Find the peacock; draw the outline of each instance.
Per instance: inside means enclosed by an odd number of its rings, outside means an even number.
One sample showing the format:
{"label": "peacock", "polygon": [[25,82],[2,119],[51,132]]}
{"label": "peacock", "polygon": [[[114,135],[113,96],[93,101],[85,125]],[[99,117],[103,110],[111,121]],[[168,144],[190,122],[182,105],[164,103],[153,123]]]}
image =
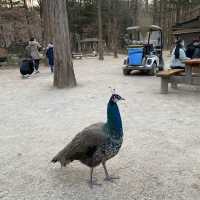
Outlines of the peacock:
{"label": "peacock", "polygon": [[105,176],[106,176],[105,180],[113,182],[112,181],[118,177],[113,177],[109,175],[106,166],[106,161],[110,159],[116,155],[119,151],[121,147],[123,140],[123,131],[122,122],[120,114],[118,107],[117,102],[121,100],[126,100],[119,95],[114,92],[111,96],[107,105],[107,122],[105,123],[100,122],[91,125],[87,127],[77,134],[72,141],[57,154],[52,160],[53,163],[60,162],[62,168],[64,166],[75,160],[79,160],[82,163],[91,168],[90,175],[89,183],[91,187],[94,185],[99,185],[93,178],[93,169],[102,163],[105,172]]}

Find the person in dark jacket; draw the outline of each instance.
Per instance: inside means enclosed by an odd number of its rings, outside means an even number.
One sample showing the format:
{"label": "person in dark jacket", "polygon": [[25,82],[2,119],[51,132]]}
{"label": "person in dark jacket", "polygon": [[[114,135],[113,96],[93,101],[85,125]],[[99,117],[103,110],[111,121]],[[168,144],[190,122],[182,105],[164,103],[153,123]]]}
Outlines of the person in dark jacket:
{"label": "person in dark jacket", "polygon": [[48,59],[48,64],[51,71],[53,74],[54,68],[54,47],[52,43],[49,43],[47,48],[46,55]]}
{"label": "person in dark jacket", "polygon": [[192,42],[193,43],[190,43],[187,47],[186,53],[187,57],[192,58],[190,59],[195,58],[200,58],[200,38],[194,38]]}
{"label": "person in dark jacket", "polygon": [[32,73],[33,73],[34,69],[34,64],[32,60],[30,59],[25,59],[23,60],[22,61],[22,62],[20,66],[20,72],[23,78],[29,78]]}
{"label": "person in dark jacket", "polygon": [[200,40],[199,40],[194,43],[193,44],[194,48],[194,52],[193,53],[192,58],[200,58]]}

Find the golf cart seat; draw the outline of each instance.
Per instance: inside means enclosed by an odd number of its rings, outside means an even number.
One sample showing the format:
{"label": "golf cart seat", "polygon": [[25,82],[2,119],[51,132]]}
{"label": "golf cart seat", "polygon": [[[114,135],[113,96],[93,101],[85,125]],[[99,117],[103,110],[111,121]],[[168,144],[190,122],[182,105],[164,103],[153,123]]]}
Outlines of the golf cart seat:
{"label": "golf cart seat", "polygon": [[152,52],[154,48],[153,49],[153,44],[145,44],[144,47],[144,55],[149,55],[150,53],[151,52]]}

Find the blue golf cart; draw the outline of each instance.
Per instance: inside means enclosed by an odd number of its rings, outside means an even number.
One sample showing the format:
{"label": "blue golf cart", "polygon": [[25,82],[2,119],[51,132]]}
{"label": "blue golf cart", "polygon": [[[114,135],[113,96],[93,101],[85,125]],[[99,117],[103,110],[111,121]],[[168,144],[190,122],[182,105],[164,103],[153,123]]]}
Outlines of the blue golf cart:
{"label": "blue golf cart", "polygon": [[164,65],[163,57],[162,53],[163,43],[162,34],[162,30],[159,26],[153,25],[149,25],[151,26],[137,26],[129,27],[127,28],[128,36],[128,55],[124,60],[123,74],[125,75],[129,75],[131,71],[136,70],[142,71],[151,75],[155,75],[158,71],[163,69]]}

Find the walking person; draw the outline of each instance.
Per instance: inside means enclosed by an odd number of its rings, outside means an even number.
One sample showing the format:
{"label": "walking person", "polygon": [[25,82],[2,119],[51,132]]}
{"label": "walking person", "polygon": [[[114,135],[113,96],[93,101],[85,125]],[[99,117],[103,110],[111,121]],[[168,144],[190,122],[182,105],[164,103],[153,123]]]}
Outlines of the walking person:
{"label": "walking person", "polygon": [[54,47],[52,42],[50,42],[47,47],[46,56],[48,60],[48,64],[52,74],[54,71]]}
{"label": "walking person", "polygon": [[172,56],[171,63],[170,67],[173,69],[185,69],[185,66],[184,61],[188,59],[191,59],[187,57],[185,51],[184,45],[184,41],[181,39],[180,39],[176,41],[176,45],[172,52]]}
{"label": "walking person", "polygon": [[41,47],[41,45],[33,38],[31,38],[27,47],[29,49],[31,57],[32,57],[34,64],[35,73],[39,73],[40,56],[39,50]]}

